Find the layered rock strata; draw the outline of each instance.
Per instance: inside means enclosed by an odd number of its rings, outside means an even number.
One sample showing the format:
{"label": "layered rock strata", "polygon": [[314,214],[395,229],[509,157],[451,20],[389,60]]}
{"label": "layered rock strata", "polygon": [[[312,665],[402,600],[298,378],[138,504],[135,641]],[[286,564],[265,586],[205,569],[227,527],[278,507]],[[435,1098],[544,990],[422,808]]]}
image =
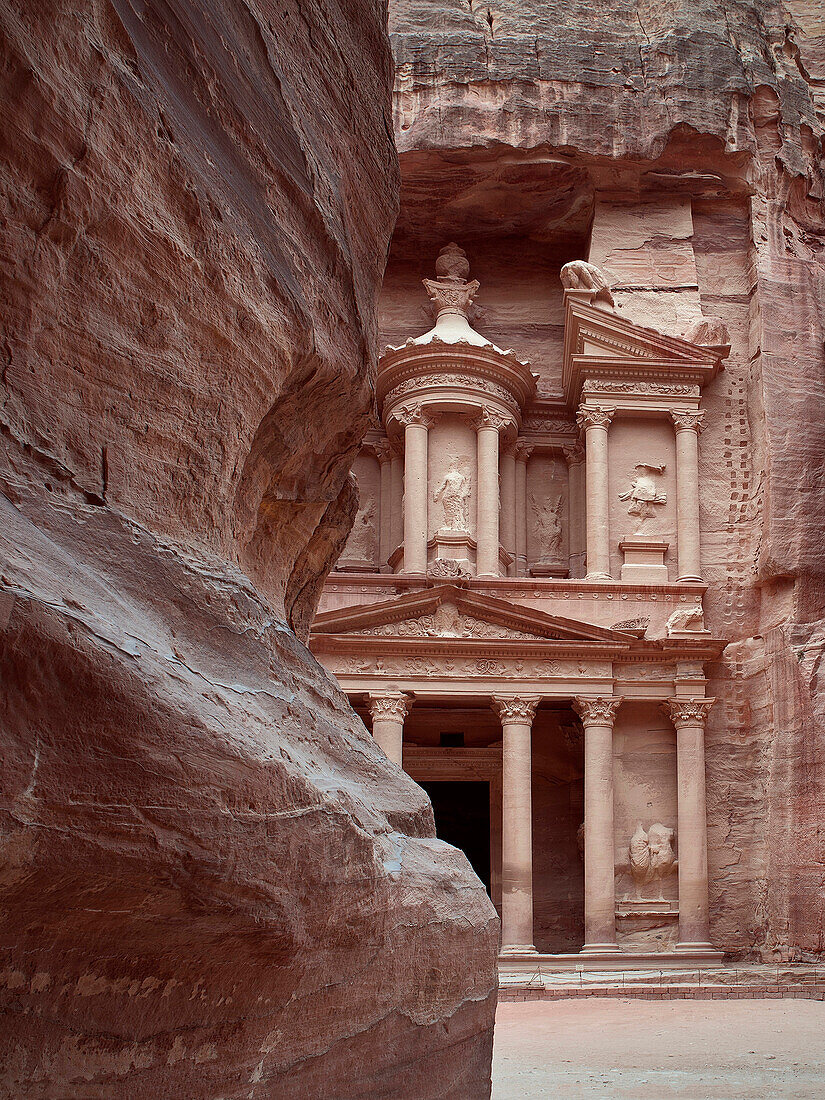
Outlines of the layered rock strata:
{"label": "layered rock strata", "polygon": [[357,501],[346,471],[370,416],[375,340],[375,302],[396,207],[397,170],[389,116],[390,63],[380,5],[369,0],[311,5],[90,2],[6,5],[2,15],[3,143],[0,596],[0,731],[4,764],[0,789],[2,1001],[0,1092],[29,1097],[487,1096],[498,920],[464,856],[435,839],[429,800],[377,747],[338,690],[303,646],[319,585],[348,535]]}

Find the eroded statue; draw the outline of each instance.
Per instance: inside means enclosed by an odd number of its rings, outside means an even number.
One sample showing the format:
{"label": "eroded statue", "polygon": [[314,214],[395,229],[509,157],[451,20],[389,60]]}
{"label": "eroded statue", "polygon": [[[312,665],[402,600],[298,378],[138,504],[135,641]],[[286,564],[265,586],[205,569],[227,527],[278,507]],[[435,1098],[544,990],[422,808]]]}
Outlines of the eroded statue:
{"label": "eroded statue", "polygon": [[558,496],[555,503],[551,505],[549,500],[539,501],[532,492],[530,498],[533,513],[533,532],[540,549],[540,560],[548,562],[555,562],[560,560],[562,556],[562,550],[563,530],[561,520],[561,513],[563,501],[562,495]]}
{"label": "eroded statue", "polygon": [[644,463],[635,465],[634,472],[635,476],[631,480],[630,488],[618,496],[621,501],[629,501],[628,514],[637,518],[639,525],[655,515],[655,506],[665,505],[667,501],[667,494],[659,491],[655,478],[662,475],[666,469],[666,465],[655,465]]}
{"label": "eroded statue", "polygon": [[444,519],[442,530],[469,532],[469,504],[471,485],[470,477],[465,471],[465,462],[457,457],[453,457],[449,468],[440,485],[433,495],[434,502],[442,504]]}
{"label": "eroded statue", "polygon": [[669,618],[666,625],[666,630],[668,637],[675,632],[704,631],[705,627],[703,609],[701,605],[696,605],[675,610]]}
{"label": "eroded statue", "polygon": [[373,561],[375,557],[376,529],[375,518],[375,501],[371,497],[358,512],[344,552],[343,557],[358,561]]}
{"label": "eroded statue", "polygon": [[593,303],[601,302],[613,308],[614,300],[604,275],[598,267],[583,260],[575,260],[564,265],[561,270],[560,277],[564,290],[588,290],[594,292]]}
{"label": "eroded statue", "polygon": [[629,850],[629,865],[635,888],[637,899],[641,899],[647,888],[655,884],[658,892],[658,900],[663,900],[663,879],[677,868],[677,861],[673,847],[675,836],[674,830],[660,823],[653,824],[646,832],[640,821],[630,841]]}

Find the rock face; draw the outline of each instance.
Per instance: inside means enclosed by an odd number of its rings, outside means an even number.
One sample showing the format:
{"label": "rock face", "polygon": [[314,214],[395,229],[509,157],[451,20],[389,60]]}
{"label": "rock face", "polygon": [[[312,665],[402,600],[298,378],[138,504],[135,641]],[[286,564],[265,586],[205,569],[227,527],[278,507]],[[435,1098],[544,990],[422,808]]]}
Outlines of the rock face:
{"label": "rock face", "polygon": [[324,575],[346,540],[358,504],[346,471],[370,416],[377,293],[396,207],[397,169],[389,118],[390,62],[380,4],[367,0],[311,4],[43,2],[5,6],[2,16],[3,141],[0,596],[0,791],[2,1006],[0,1092],[30,1097],[488,1096],[495,985],[496,915],[464,856],[435,839],[429,800],[376,747],[347,702],[302,645]]}
{"label": "rock face", "polygon": [[395,123],[402,168],[401,211],[385,282],[381,321],[387,342],[395,344],[409,326],[409,292],[445,239],[464,245],[483,288],[477,326],[486,337],[529,358],[539,374],[539,396],[553,397],[560,389],[562,264],[584,258],[605,271],[618,309],[631,319],[675,335],[727,328],[732,354],[707,401],[709,426],[701,447],[703,567],[710,586],[705,602],[708,628],[730,643],[707,692],[717,698],[707,729],[709,843],[714,941],[731,952],[772,957],[822,956],[825,944],[825,695],[819,670],[825,645],[825,569],[823,523],[825,229],[822,173],[825,37],[815,6],[803,1],[729,4],[716,0],[686,0],[678,4],[612,0],[605,5],[557,0],[510,0],[468,5],[461,0],[394,0],[389,19],[396,62]]}

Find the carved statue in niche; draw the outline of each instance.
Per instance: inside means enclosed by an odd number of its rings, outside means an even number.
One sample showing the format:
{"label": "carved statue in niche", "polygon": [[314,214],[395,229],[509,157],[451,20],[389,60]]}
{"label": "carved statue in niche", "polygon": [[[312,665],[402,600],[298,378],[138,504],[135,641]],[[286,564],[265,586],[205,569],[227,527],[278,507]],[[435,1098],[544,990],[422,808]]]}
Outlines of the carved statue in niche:
{"label": "carved statue in niche", "polygon": [[563,531],[560,517],[563,503],[563,496],[559,494],[554,505],[548,500],[540,502],[532,492],[530,498],[533,514],[533,533],[540,550],[540,560],[544,562],[556,562],[562,559],[562,547]]}
{"label": "carved statue in niche", "polygon": [[469,532],[469,503],[471,484],[470,477],[467,471],[470,462],[466,457],[452,456],[450,466],[440,485],[433,495],[434,502],[442,504],[444,519],[442,530]]}
{"label": "carved statue in niche", "polygon": [[675,834],[674,830],[660,823],[653,824],[646,832],[640,821],[631,839],[629,847],[629,865],[635,888],[637,899],[642,899],[644,889],[657,882],[658,900],[663,900],[663,879],[677,869],[677,861],[673,848]]}
{"label": "carved statue in niche", "polygon": [[655,507],[666,504],[668,494],[660,492],[655,478],[664,474],[667,466],[644,463],[640,463],[635,466],[629,489],[619,495],[619,499],[623,501],[629,501],[628,514],[637,518],[637,526],[641,527],[646,520],[656,515]]}
{"label": "carved statue in niche", "polygon": [[375,511],[375,501],[370,497],[358,511],[342,557],[358,561],[374,561],[376,536]]}

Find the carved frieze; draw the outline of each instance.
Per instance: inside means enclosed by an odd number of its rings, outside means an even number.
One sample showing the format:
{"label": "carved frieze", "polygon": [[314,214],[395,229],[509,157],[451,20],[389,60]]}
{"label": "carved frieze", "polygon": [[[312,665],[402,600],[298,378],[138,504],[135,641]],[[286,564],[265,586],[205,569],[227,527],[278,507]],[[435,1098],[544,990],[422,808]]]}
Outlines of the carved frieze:
{"label": "carved frieze", "polygon": [[700,397],[700,387],[694,384],[639,381],[624,381],[609,379],[598,379],[590,378],[583,383],[582,392],[587,393],[597,392],[637,394],[656,396],[677,396]]}
{"label": "carved frieze", "polygon": [[469,373],[429,373],[407,379],[394,387],[386,396],[385,403],[390,404],[409,393],[417,390],[431,388],[438,386],[452,386],[480,390],[500,400],[515,409],[515,404],[512,394],[502,386],[497,383]]}
{"label": "carved frieze", "polygon": [[578,435],[578,427],[572,419],[551,418],[542,416],[538,414],[528,414],[523,421],[523,429],[532,433],[539,433],[558,434],[570,436]]}

